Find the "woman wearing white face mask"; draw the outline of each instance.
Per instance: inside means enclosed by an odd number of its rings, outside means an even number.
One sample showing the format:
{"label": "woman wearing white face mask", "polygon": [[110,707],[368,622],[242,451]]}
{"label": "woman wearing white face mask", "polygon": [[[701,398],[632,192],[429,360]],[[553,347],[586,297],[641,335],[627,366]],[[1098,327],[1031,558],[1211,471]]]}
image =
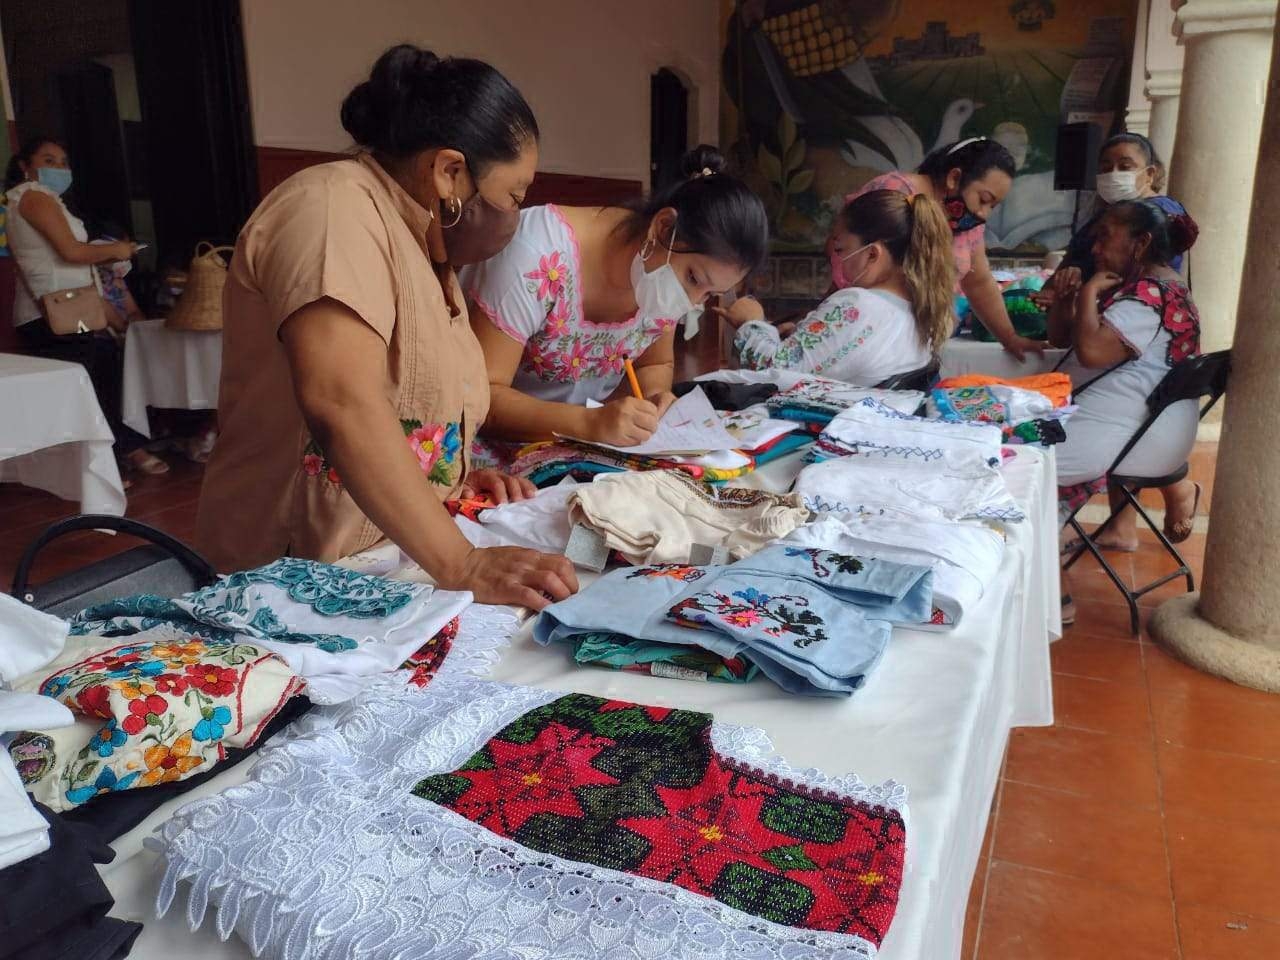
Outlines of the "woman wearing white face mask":
{"label": "woman wearing white face mask", "polygon": [[[1098,227],[1107,208],[1112,204],[1132,200],[1145,200],[1157,206],[1169,217],[1188,213],[1178,201],[1163,194],[1163,167],[1154,147],[1146,137],[1135,133],[1121,133],[1107,140],[1100,151],[1096,180],[1097,201],[1092,216],[1073,236],[1062,261],[1037,301],[1047,308],[1058,296],[1071,296],[1092,277],[1095,269],[1092,248]],[[1177,273],[1182,271],[1183,257],[1178,254],[1169,264]]]}
{"label": "woman wearing white face mask", "polygon": [[[547,439],[556,434],[626,446],[647,440],[671,400],[675,322],[711,295],[732,289],[766,257],[768,220],[761,202],[744,183],[723,173],[724,160],[714,148],[701,146],[685,156],[686,179],[632,207],[534,207],[523,210],[513,242],[496,257],[461,272],[462,287],[473,306],[472,325],[485,353],[492,399],[483,433],[484,453],[500,461],[518,442]],[[633,362],[644,398],[634,397],[623,371],[625,359]],[[587,408],[587,401],[604,402],[603,407]]]}
{"label": "woman wearing white face mask", "polygon": [[778,329],[766,321],[760,303],[749,298],[738,301],[721,315],[739,330],[734,341],[743,367],[754,369],[777,368],[823,375],[858,385],[872,386],[887,378],[926,366],[951,334],[954,323],[952,290],[955,282],[952,236],[945,213],[937,202],[922,194],[909,195],[885,188],[860,195],[845,206],[835,228],[830,253],[834,274],[838,264],[847,286],[832,293],[783,340]]}

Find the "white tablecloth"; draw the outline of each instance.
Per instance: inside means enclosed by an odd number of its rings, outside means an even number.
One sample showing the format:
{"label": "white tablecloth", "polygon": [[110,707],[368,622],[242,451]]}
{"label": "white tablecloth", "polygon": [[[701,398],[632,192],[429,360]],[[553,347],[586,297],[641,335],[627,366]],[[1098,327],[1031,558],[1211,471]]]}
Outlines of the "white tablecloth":
{"label": "white tablecloth", "polygon": [[1065,353],[1064,349],[1049,349],[1042,355],[1028,354],[1025,362],[1020,362],[1012,355],[1006,352],[999,343],[978,341],[967,337],[952,337],[943,345],[940,356],[942,378],[977,373],[1006,378],[1016,378],[1050,371]]}
{"label": "white tablecloth", "polygon": [[147,408],[198,410],[213,410],[217,408],[222,352],[221,331],[187,331],[166,329],[164,320],[136,321],[129,326],[125,342],[122,406],[122,419],[127,426],[147,437],[151,437]]}
{"label": "white tablecloth", "polygon": [[113,435],[102,413],[86,370],[78,364],[12,354],[0,354],[0,480],[39,488],[80,504],[80,512],[123,515],[127,501],[112,448]]}
{"label": "white tablecloth", "polygon": [[[815,766],[834,776],[854,771],[866,781],[899,780],[910,789],[907,872],[897,915],[880,953],[881,960],[956,960],[960,955],[966,904],[1010,727],[1053,723],[1048,642],[1060,632],[1053,454],[1025,447],[1005,468],[1010,489],[1029,515],[1028,522],[1012,527],[1002,568],[978,608],[968,613],[960,629],[949,633],[896,630],[887,653],[866,686],[846,701],[792,697],[763,680],[743,686],[669,680],[575,666],[566,649],[537,647],[525,626],[491,676],[503,681],[712,712],[719,719],[761,727],[769,733],[778,752],[796,766]],[[195,935],[188,931],[181,908],[156,921],[152,910],[160,875],[153,854],[140,848],[141,839],[183,800],[172,802],[115,844],[120,857],[102,871],[118,904],[112,915],[147,923],[131,957],[152,960],[180,955],[193,960],[249,958],[249,950],[239,939],[220,944],[209,919]],[[752,484],[775,489],[788,486],[798,468],[795,456],[770,465],[753,477]],[[200,787],[188,797],[205,796],[245,779],[249,762]]]}

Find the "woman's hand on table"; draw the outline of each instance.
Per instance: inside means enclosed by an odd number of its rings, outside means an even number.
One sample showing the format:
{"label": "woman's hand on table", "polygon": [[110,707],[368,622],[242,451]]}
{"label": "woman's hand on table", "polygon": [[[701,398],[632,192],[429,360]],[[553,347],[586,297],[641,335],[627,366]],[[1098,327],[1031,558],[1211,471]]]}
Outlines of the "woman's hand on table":
{"label": "woman's hand on table", "polygon": [[479,496],[487,495],[496,505],[521,501],[536,496],[537,489],[531,481],[490,469],[483,469],[472,472],[467,478],[459,495],[460,499],[473,499]]}
{"label": "woman's hand on table", "polygon": [[1017,359],[1020,363],[1025,362],[1027,353],[1034,353],[1042,356],[1044,352],[1051,345],[1046,341],[1036,340],[1016,335],[1002,344],[1003,349]]}
{"label": "woman's hand on table", "polygon": [[753,320],[765,321],[765,313],[760,303],[750,296],[738,299],[730,307],[710,306],[710,310],[714,315],[728,323],[736,329]]}
{"label": "woman's hand on table", "polygon": [[600,407],[586,410],[587,435],[583,438],[589,441],[623,447],[644,443],[656,429],[661,414],[658,405],[651,400],[625,396],[613,400]]}
{"label": "woman's hand on table", "polygon": [[454,575],[436,579],[443,589],[471,591],[477,603],[516,605],[539,611],[553,602],[563,600],[578,591],[578,582],[572,563],[564,557],[516,547],[495,547],[491,548],[472,548],[466,555],[459,570]]}

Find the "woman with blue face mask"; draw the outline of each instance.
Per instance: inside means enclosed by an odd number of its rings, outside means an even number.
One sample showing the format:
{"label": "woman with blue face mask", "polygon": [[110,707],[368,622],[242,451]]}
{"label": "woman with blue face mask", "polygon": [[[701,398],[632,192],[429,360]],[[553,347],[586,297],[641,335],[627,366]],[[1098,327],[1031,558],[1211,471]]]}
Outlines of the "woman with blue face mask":
{"label": "woman with blue face mask", "polygon": [[[6,177],[7,232],[10,252],[16,263],[18,276],[13,311],[14,325],[27,353],[80,363],[88,370],[100,404],[116,438],[116,451],[125,466],[149,474],[166,473],[169,466],[143,448],[144,438],[124,426],[120,418],[122,350],[115,340],[104,334],[87,333],[55,335],[41,312],[40,298],[50,293],[95,285],[94,266],[132,260],[137,246],[130,241],[90,244],[84,223],[70,212],[62,199],[74,180],[65,147],[56,140],[40,136],[27,141],[10,161]],[[125,319],[113,309],[106,309],[107,322],[116,330],[124,330]]]}
{"label": "woman with blue face mask", "polygon": [[[461,271],[460,280],[472,308],[472,325],[484,351],[492,398],[481,453],[499,463],[520,443],[563,435],[622,446],[646,441],[672,400],[674,329],[678,321],[710,296],[732,290],[767,254],[767,217],[761,201],[743,182],[723,172],[725,160],[714,148],[701,146],[684,157],[685,179],[632,206],[582,207],[537,206],[524,209],[512,241],[498,256]],[[627,359],[633,362],[643,398],[634,396],[624,372]]]}

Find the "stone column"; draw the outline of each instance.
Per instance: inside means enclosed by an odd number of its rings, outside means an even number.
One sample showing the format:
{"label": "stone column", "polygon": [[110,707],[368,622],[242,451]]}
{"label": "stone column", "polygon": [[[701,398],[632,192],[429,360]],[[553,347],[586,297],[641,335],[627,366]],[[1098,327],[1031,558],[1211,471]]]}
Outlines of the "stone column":
{"label": "stone column", "polygon": [[1174,5],[1167,0],[1154,0],[1148,16],[1146,37],[1145,86],[1144,91],[1150,102],[1150,118],[1148,135],[1165,165],[1167,174],[1171,170],[1181,89],[1184,49],[1174,36],[1175,16]]}
{"label": "stone column", "polygon": [[1192,282],[1202,321],[1202,345],[1206,351],[1230,346],[1239,296],[1247,223],[1270,59],[1277,0],[1187,0],[1177,9],[1175,29],[1185,49],[1185,63],[1174,153],[1178,159],[1167,192],[1186,206],[1200,226],[1200,238],[1191,255]]}
{"label": "stone column", "polygon": [[1165,166],[1167,177],[1172,175],[1172,164],[1183,74],[1181,69],[1151,71],[1144,89],[1150,102],[1148,136]]}
{"label": "stone column", "polygon": [[[1139,0],[1136,22],[1134,46],[1131,62],[1129,99],[1125,115],[1125,130],[1147,136],[1151,114],[1151,106],[1144,88],[1145,84],[1148,37],[1147,25],[1149,20],[1150,4],[1149,0]],[[1158,5],[1162,0],[1154,0]]]}
{"label": "stone column", "polygon": [[[1280,364],[1280,257],[1280,196],[1272,189],[1259,189],[1252,198],[1244,268],[1250,278],[1249,293],[1240,300],[1232,355],[1233,363],[1216,467],[1213,515],[1208,534],[1202,592],[1167,602],[1154,613],[1149,628],[1155,638],[1195,666],[1242,684],[1280,693],[1280,594],[1275,575],[1280,566],[1280,497],[1276,496],[1275,478],[1280,475],[1280,446],[1274,439],[1274,389]],[[1276,184],[1280,169],[1280,44],[1274,46],[1255,181],[1261,185]]]}

